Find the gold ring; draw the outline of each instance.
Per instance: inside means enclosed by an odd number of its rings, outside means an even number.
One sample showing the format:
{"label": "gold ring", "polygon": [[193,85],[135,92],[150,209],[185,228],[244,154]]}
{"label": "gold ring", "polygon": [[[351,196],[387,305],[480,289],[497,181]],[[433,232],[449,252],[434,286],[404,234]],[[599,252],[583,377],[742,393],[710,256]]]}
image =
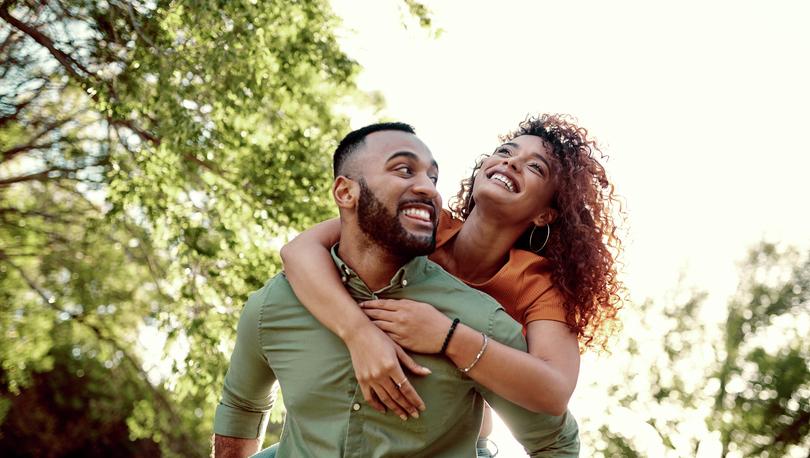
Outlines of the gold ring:
{"label": "gold ring", "polygon": [[402,380],[403,381],[397,382],[395,382],[397,386],[398,389],[401,389],[401,387],[404,383],[408,381],[407,377]]}

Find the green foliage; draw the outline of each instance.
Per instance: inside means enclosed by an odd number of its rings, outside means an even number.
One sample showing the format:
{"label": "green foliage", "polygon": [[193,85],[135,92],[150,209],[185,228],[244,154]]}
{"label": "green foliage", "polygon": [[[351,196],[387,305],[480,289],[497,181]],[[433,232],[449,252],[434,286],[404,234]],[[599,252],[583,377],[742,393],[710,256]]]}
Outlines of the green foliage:
{"label": "green foliage", "polygon": [[[805,456],[810,450],[810,344],[806,338],[810,323],[810,255],[764,242],[752,250],[741,265],[738,291],[729,301],[723,322],[713,323],[706,311],[721,304],[712,304],[703,291],[681,291],[662,301],[645,303],[642,323],[619,351],[629,353],[628,363],[622,369],[624,383],[614,383],[608,388],[617,401],[607,417],[614,417],[624,409],[629,409],[654,428],[668,456],[693,455],[716,436],[723,456]],[[631,427],[616,432],[612,422],[599,429],[598,437],[587,436],[587,441],[607,456],[645,456],[649,453]],[[705,428],[685,427],[705,421]]]}
{"label": "green foliage", "polygon": [[723,348],[719,353],[723,356],[714,375],[720,382],[720,389],[715,398],[715,410],[708,420],[712,428],[721,432],[724,451],[736,451],[748,456],[784,456],[793,445],[810,446],[810,344],[797,324],[810,320],[810,258],[794,250],[783,250],[773,244],[764,244],[757,250],[752,252],[743,268],[740,289],[730,305]]}
{"label": "green foliage", "polygon": [[[0,383],[4,396],[0,405],[0,440],[25,436],[15,417],[29,414],[20,406],[62,383],[74,383],[78,369],[100,384],[69,395],[65,403],[83,405],[71,415],[98,412],[100,422],[125,428],[128,442],[158,446],[164,456],[205,456],[208,452],[211,424],[235,331],[235,326],[244,298],[280,269],[277,249],[290,233],[334,214],[328,189],[331,178],[330,153],[349,124],[338,108],[361,101],[381,103],[358,92],[354,80],[360,67],[340,50],[334,31],[339,22],[325,0],[287,2],[223,1],[74,1],[66,2],[3,1],[0,7],[0,246]],[[62,366],[58,357],[68,349],[81,353],[82,368]],[[62,415],[34,402],[36,413]],[[420,21],[429,20],[427,10],[417,11]],[[121,397],[108,402],[110,392]]]}
{"label": "green foliage", "polygon": [[[9,409],[0,428],[0,446],[4,451],[4,456],[15,457],[39,456],[43,457],[72,456],[94,457],[109,456],[113,449],[115,456],[127,457],[154,456],[160,453],[158,444],[149,440],[130,441],[126,418],[132,413],[134,399],[145,394],[137,382],[124,370],[114,367],[108,368],[97,358],[82,351],[82,346],[55,346],[49,351],[56,364],[44,372],[33,372],[31,380],[22,392],[14,395],[0,390],[4,403]],[[70,325],[66,322],[58,326],[60,332],[69,332]]]}

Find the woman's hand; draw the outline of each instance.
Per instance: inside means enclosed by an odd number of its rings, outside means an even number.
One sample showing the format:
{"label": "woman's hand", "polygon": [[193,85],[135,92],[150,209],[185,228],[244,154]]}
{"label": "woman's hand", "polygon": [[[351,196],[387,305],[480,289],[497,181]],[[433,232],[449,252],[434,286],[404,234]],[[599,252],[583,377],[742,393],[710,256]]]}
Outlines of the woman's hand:
{"label": "woman's hand", "polygon": [[446,316],[429,304],[405,299],[395,300],[379,299],[360,303],[362,309],[375,325],[387,334],[398,344],[411,351],[421,353],[439,353],[452,321]]}
{"label": "woman's hand", "polygon": [[425,411],[425,405],[404,373],[400,362],[413,373],[422,376],[430,374],[430,370],[417,364],[403,349],[375,326],[365,326],[353,333],[345,342],[349,350],[356,376],[365,400],[374,408],[382,412],[388,407],[404,420],[409,415],[418,419],[418,411]]}

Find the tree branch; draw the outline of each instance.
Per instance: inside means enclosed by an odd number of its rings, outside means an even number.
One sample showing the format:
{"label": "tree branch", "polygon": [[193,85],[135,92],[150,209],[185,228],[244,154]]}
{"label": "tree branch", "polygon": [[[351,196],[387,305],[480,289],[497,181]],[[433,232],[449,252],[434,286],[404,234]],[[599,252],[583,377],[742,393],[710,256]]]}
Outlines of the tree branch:
{"label": "tree branch", "polygon": [[[63,67],[69,73],[77,79],[82,80],[95,75],[86,68],[80,63],[69,55],[58,49],[52,39],[35,28],[30,26],[11,15],[9,8],[14,1],[6,0],[0,7],[0,17],[10,24],[30,37],[39,44],[47,49],[50,53]],[[79,74],[80,70],[84,75]]]}
{"label": "tree branch", "polygon": [[[22,111],[42,94],[48,85],[46,78],[38,77],[31,80],[26,81],[17,85],[17,89],[23,84],[29,83],[34,80],[43,80],[43,84],[38,87],[30,98],[14,105],[14,112],[8,115],[0,117],[0,129],[9,122],[17,118]],[[12,92],[16,95],[16,91]]]}
{"label": "tree branch", "polygon": [[112,124],[117,126],[124,127],[132,131],[142,139],[148,141],[156,146],[159,146],[161,142],[160,138],[142,129],[135,125],[132,121],[124,119],[120,119],[108,118],[108,122]]}
{"label": "tree branch", "polygon": [[0,163],[9,161],[19,154],[28,151],[40,149],[46,149],[60,142],[56,141],[52,142],[42,144],[36,144],[30,143],[23,145],[19,145],[8,150],[4,151],[0,154]]}
{"label": "tree branch", "polygon": [[48,175],[52,172],[71,171],[77,171],[73,169],[54,168],[47,170],[32,174],[15,177],[3,180],[0,180],[0,187],[7,187],[13,184],[18,183],[32,181],[46,181],[52,178]]}

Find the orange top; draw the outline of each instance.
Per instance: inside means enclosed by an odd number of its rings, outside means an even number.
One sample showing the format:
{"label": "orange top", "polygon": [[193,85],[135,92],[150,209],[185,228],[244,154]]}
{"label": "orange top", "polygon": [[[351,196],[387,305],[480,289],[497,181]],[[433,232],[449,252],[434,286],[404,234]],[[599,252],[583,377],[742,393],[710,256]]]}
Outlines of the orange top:
{"label": "orange top", "polygon": [[[507,262],[493,277],[482,283],[463,282],[468,285],[488,294],[498,301],[513,318],[525,326],[532,321],[541,320],[551,320],[566,323],[562,296],[552,283],[549,263],[545,258],[525,250],[511,248]],[[442,209],[436,236],[436,249],[440,247],[457,235],[463,224],[462,220],[454,219],[448,210]],[[431,256],[432,260],[437,261],[438,256]]]}

